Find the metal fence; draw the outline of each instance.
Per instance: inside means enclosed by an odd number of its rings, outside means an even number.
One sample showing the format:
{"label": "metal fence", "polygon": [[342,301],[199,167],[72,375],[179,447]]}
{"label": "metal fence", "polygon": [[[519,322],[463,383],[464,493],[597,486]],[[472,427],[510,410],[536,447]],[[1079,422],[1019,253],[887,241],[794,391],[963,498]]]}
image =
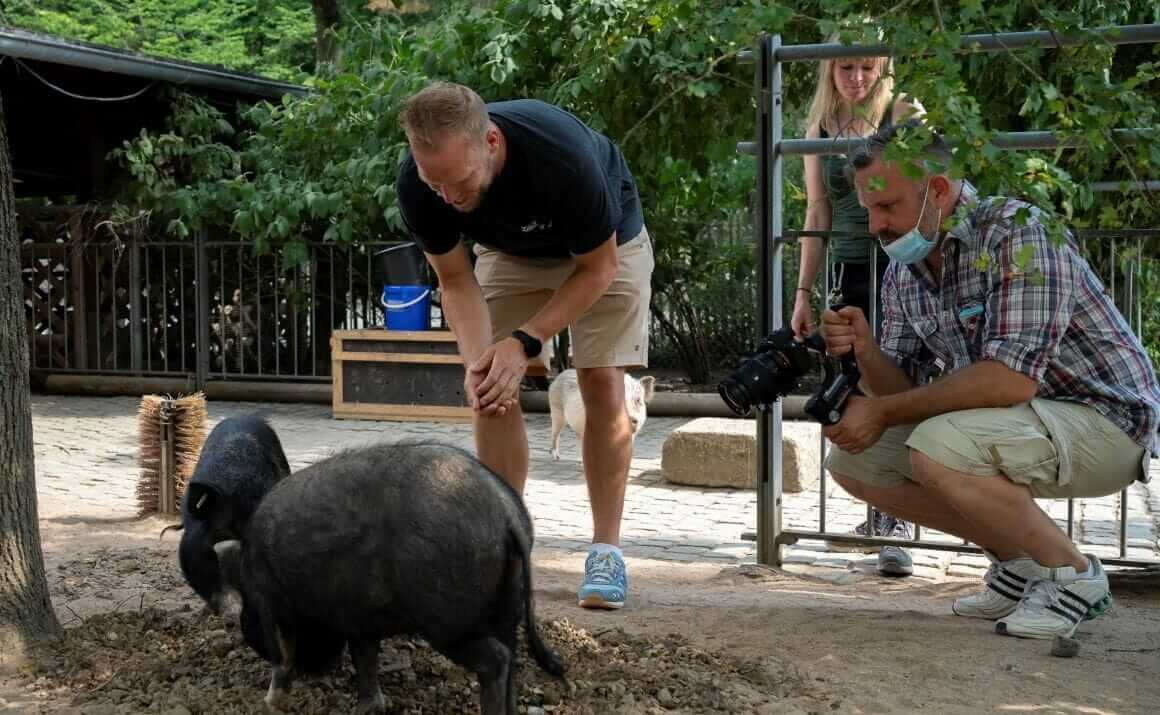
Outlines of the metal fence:
{"label": "metal fence", "polygon": [[[847,151],[846,141],[831,139],[783,139],[782,63],[844,57],[889,56],[895,53],[889,46],[845,45],[838,43],[783,46],[779,35],[760,35],[755,50],[742,56],[755,63],[756,141],[739,143],[738,152],[756,156],[758,206],[755,236],[759,245],[758,274],[759,292],[758,333],[765,336],[781,326],[783,311],[782,248],[790,238],[783,229],[783,161],[787,155],[842,154]],[[779,401],[769,410],[760,410],[757,420],[757,528],[758,562],[765,564],[781,565],[781,546],[802,539],[835,539],[867,544],[899,544],[978,553],[978,548],[964,544],[936,544],[917,538],[909,542],[877,537],[832,536],[825,534],[824,507],[818,531],[785,528],[782,512],[782,409]],[[1051,48],[1084,43],[1083,37],[1059,36],[1050,32],[1011,32],[964,36],[959,50],[963,52],[997,51],[1033,46]],[[1005,149],[1045,149],[1070,145],[1049,131],[1007,132],[996,137],[996,144]],[[1111,44],[1148,43],[1160,42],[1160,24],[1103,28],[1103,39]],[[1116,138],[1125,143],[1147,136],[1148,130],[1115,129]],[[1112,564],[1137,565],[1155,562],[1122,558],[1107,560]],[[1126,508],[1121,509],[1121,537],[1123,537]],[[1121,557],[1125,554],[1125,538],[1119,539]],[[1126,495],[1120,494],[1121,506],[1126,507]],[[1069,503],[1069,530],[1073,520]]]}
{"label": "metal fence", "polygon": [[[1160,229],[1124,229],[1120,230],[1081,230],[1075,232],[1081,253],[1099,274],[1116,305],[1136,335],[1143,338],[1145,321],[1143,276],[1148,254],[1157,255],[1160,244]],[[939,550],[978,551],[964,542],[924,539],[921,526],[915,525],[913,539],[908,541],[884,537],[863,537],[828,530],[827,506],[828,480],[824,462],[830,443],[819,434],[818,517],[814,524],[782,524],[778,543],[787,545],[802,539],[823,539],[836,543],[901,545]],[[1096,499],[1077,500],[1092,503],[1114,502],[1117,513],[1116,540],[1117,557],[1102,559],[1105,563],[1124,565],[1149,565],[1160,562],[1146,559],[1129,558],[1129,530],[1134,520],[1151,520],[1147,512],[1134,514],[1129,507],[1129,493],[1126,488],[1117,495]],[[833,284],[833,273],[825,268],[831,265],[829,241],[840,235],[829,231],[786,231],[783,237],[788,245],[808,236],[820,237],[826,246],[822,266],[813,288],[815,296],[815,314],[824,307],[821,301],[828,295]],[[1065,531],[1071,539],[1076,533],[1077,499],[1067,499],[1066,504]],[[878,286],[874,284],[877,274],[878,251],[874,248],[866,258],[870,264],[871,294],[877,294]],[[797,254],[789,253],[778,258],[782,271],[796,269]],[[873,303],[868,321],[876,334],[879,326]],[[867,524],[872,528],[871,507],[866,505]],[[757,534],[745,534],[747,539],[757,539]],[[1152,258],[1152,264],[1160,263],[1160,259]]]}
{"label": "metal fence", "polygon": [[250,243],[211,240],[204,234],[194,241],[147,240],[99,240],[59,232],[57,236],[31,235],[21,245],[27,330],[32,370],[53,373],[191,378],[200,387],[209,381],[229,379],[330,382],[331,370],[329,339],[332,329],[357,329],[383,325],[383,311],[377,293],[381,288],[374,259],[375,252],[394,243],[355,244],[307,243],[304,260],[290,260],[282,249],[258,256]]}

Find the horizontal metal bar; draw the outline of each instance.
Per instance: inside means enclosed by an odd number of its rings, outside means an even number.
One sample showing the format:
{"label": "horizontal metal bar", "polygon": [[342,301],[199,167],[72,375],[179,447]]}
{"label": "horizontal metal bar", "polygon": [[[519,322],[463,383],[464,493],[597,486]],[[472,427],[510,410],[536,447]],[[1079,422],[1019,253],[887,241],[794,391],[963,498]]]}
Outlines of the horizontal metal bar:
{"label": "horizontal metal bar", "polygon": [[[860,537],[847,534],[827,534],[802,530],[786,529],[781,532],[780,543],[788,545],[795,543],[799,540],[823,540],[836,543],[866,545],[889,546],[889,545],[945,551],[954,551],[962,553],[982,553],[978,547],[959,543],[907,540],[884,537]],[[752,532],[742,533],[742,540],[756,540],[756,534]]]}
{"label": "horizontal metal bar", "polygon": [[874,234],[859,232],[824,230],[791,230],[784,230],[781,238],[798,238],[809,237],[832,238],[876,238]]}
{"label": "horizontal metal bar", "polygon": [[50,375],[95,375],[134,377],[194,377],[192,372],[152,370],[135,370],[130,368],[118,369],[99,369],[95,368],[87,369],[64,367],[60,368],[44,367],[35,367],[30,370],[31,373]]}
{"label": "horizontal metal bar", "polygon": [[[1118,238],[1160,239],[1160,228],[1146,229],[1080,229],[1073,232],[1077,238],[1091,239]],[[823,230],[784,230],[781,236],[773,237],[784,242],[792,242],[798,239],[808,237],[814,237],[826,239],[837,238],[877,238],[874,234],[855,232]]]}
{"label": "horizontal metal bar", "polygon": [[[847,534],[831,534],[792,529],[782,530],[779,542],[786,546],[801,540],[822,540],[837,543],[862,545],[895,546],[971,554],[983,554],[979,547],[961,543],[906,540],[883,537],[860,537]],[[1154,567],[1160,564],[1160,560],[1100,557],[1100,563],[1106,565],[1142,567]],[[742,541],[756,541],[756,534],[752,532],[744,532],[741,536]]]}
{"label": "horizontal metal bar", "polygon": [[[208,247],[250,247],[254,245],[251,241],[241,240],[215,240],[211,241],[206,241],[204,245]],[[398,245],[399,242],[381,241],[371,243],[363,242],[357,243],[345,244],[352,248],[361,247],[372,248],[381,246],[386,247]],[[327,247],[338,246],[340,249],[344,244],[338,244],[332,241],[302,241],[302,245],[308,246]]]}
{"label": "horizontal metal bar", "polygon": [[1146,229],[1126,229],[1082,229],[1075,232],[1077,238],[1091,239],[1094,238],[1139,238],[1143,239],[1152,238],[1160,238],[1160,228]]}
{"label": "horizontal metal bar", "polygon": [[[62,368],[33,368],[32,372],[40,374],[67,375],[89,375],[139,377],[173,377],[194,379],[195,375],[194,371],[155,371],[126,369],[84,369]],[[276,375],[267,374],[229,373],[224,377],[218,373],[210,377],[211,381],[223,382],[238,381],[257,381],[299,383],[329,383],[333,379],[329,376],[316,376],[310,375],[300,376],[288,374]]]}
{"label": "horizontal metal bar", "polygon": [[751,64],[754,60],[754,54],[752,50],[743,50],[738,53],[737,58],[738,62],[744,64]]}
{"label": "horizontal metal bar", "polygon": [[[1082,145],[1084,141],[1083,137],[1060,136],[1051,131],[1028,131],[1024,132],[1000,132],[993,135],[992,142],[996,147],[1003,149],[1050,149],[1060,147],[1068,148]],[[858,144],[864,144],[866,140],[838,139],[790,139],[779,142],[774,148],[775,153],[779,151],[784,155],[824,155],[849,154]],[[1121,128],[1112,130],[1114,140],[1123,143],[1132,143],[1152,136],[1156,131],[1148,128],[1134,129]],[[753,144],[750,142],[738,143],[738,152],[745,154],[751,153],[748,146],[743,149],[742,144]],[[756,144],[751,151],[756,152]]]}
{"label": "horizontal metal bar", "polygon": [[1128,180],[1126,181],[1108,181],[1094,182],[1090,187],[1093,192],[1122,192],[1142,191],[1153,192],[1160,191],[1160,180],[1147,180],[1137,182]]}
{"label": "horizontal metal bar", "polygon": [[[1027,31],[996,33],[981,33],[962,36],[959,52],[993,52],[1034,47],[1070,47],[1091,43],[1093,32],[1110,44],[1130,44],[1160,42],[1160,23],[1093,28],[1089,33],[1062,34],[1049,31]],[[895,49],[885,44],[872,45],[832,43],[817,43],[781,46],[774,50],[773,60],[783,62],[804,61],[853,57],[880,57],[894,55]]]}
{"label": "horizontal metal bar", "polygon": [[211,382],[248,382],[255,381],[297,383],[328,383],[332,381],[332,376],[297,375],[289,374],[266,374],[231,372],[224,375],[220,373],[211,374],[207,380]]}

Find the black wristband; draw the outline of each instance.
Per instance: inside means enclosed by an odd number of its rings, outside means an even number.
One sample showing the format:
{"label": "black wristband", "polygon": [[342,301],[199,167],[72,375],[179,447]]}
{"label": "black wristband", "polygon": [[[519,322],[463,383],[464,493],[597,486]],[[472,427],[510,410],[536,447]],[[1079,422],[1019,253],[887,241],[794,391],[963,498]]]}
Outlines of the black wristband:
{"label": "black wristband", "polygon": [[522,343],[524,350],[525,356],[530,359],[539,355],[542,351],[542,342],[538,339],[534,337],[522,330],[517,329],[511,334]]}

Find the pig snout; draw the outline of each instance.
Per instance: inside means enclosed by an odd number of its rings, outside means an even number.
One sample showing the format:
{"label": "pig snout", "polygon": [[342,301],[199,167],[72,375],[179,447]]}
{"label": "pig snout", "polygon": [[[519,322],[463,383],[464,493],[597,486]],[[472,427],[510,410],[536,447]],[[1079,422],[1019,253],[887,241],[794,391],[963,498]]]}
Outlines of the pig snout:
{"label": "pig snout", "polygon": [[628,413],[629,420],[634,436],[643,428],[647,418],[647,405],[654,396],[655,378],[651,376],[645,376],[638,380],[626,374],[625,378],[626,394],[626,409]]}
{"label": "pig snout", "polygon": [[257,414],[225,418],[211,431],[202,448],[194,474],[182,498],[182,524],[183,534],[178,553],[180,567],[186,582],[215,614],[230,616],[228,593],[223,587],[218,558],[213,545],[222,540],[240,538],[255,509],[274,484],[288,476],[289,468],[280,440],[266,420]]}
{"label": "pig snout", "polygon": [[[549,405],[552,425],[549,451],[553,460],[559,460],[559,443],[565,425],[570,426],[577,436],[582,439],[585,430],[586,412],[575,368],[564,371],[553,380],[549,389]],[[633,438],[641,431],[647,419],[647,404],[653,399],[655,388],[655,378],[651,376],[636,378],[626,372],[624,376],[624,405]]]}

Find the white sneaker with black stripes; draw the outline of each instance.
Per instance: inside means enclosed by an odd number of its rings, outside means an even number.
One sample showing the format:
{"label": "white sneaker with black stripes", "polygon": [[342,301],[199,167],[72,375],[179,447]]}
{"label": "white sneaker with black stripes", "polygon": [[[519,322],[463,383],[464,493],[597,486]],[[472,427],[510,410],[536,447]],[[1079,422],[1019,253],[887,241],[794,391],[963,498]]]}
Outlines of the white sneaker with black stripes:
{"label": "white sneaker with black stripes", "polygon": [[1050,639],[1057,635],[1071,637],[1081,621],[1099,616],[1111,608],[1112,599],[1106,573],[1095,555],[1085,554],[1090,566],[1086,572],[1079,573],[1072,567],[1052,568],[1050,577],[1032,582],[1025,597],[1010,615],[996,622],[995,631],[1000,634],[1027,638]]}
{"label": "white sneaker with black stripes", "polygon": [[1030,558],[1025,558],[1001,561],[993,554],[984,549],[984,553],[992,564],[984,576],[985,587],[981,592],[957,599],[952,603],[952,611],[960,616],[993,620],[1005,617],[1013,612],[1026,593],[1030,582],[1034,580],[1048,577],[1051,570],[1040,565]]}

